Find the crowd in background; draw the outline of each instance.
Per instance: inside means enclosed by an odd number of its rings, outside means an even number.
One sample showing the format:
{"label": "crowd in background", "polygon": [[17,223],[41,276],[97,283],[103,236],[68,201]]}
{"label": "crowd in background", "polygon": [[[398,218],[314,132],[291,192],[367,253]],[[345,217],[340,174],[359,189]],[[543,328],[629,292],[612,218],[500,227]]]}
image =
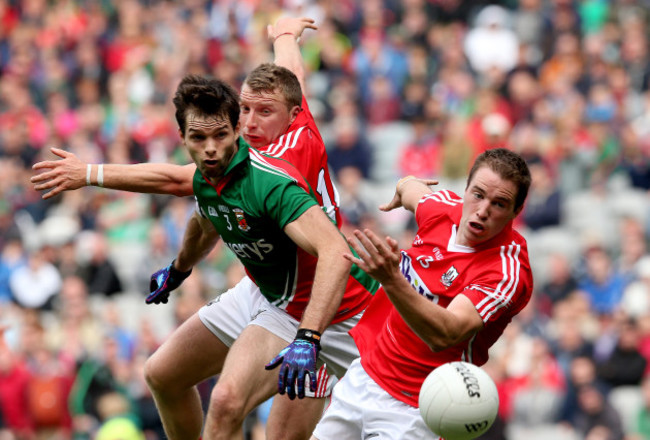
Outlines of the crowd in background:
{"label": "crowd in background", "polygon": [[[536,279],[532,303],[504,333],[485,367],[498,384],[501,400],[499,418],[485,439],[650,439],[650,46],[650,2],[646,0],[506,0],[499,2],[460,0],[168,0],[0,0],[0,333],[0,439],[113,439],[116,432],[129,439],[163,439],[162,428],[142,375],[142,364],[172,329],[213,297],[238,281],[244,272],[228,249],[219,245],[185,283],[169,305],[143,306],[150,274],[169,263],[178,249],[185,224],[195,205],[192,198],[131,194],[88,187],[46,200],[29,183],[34,162],[52,158],[48,146],[60,147],[91,163],[190,162],[179,141],[170,99],[177,83],[187,72],[215,76],[238,88],[252,67],[274,59],[265,26],[284,14],[315,18],[319,31],[306,31],[300,43],[308,73],[306,96],[323,134],[340,196],[346,231],[362,226],[395,236],[407,248],[413,237],[413,219],[404,211],[379,213],[377,205],[390,199],[397,178],[409,174],[440,179],[441,186],[462,193],[469,164],[484,149],[505,146],[525,156],[534,181],[525,208],[516,225],[527,238]],[[264,415],[250,418],[250,436],[258,439]],[[210,380],[199,387],[203,396],[209,396]]]}

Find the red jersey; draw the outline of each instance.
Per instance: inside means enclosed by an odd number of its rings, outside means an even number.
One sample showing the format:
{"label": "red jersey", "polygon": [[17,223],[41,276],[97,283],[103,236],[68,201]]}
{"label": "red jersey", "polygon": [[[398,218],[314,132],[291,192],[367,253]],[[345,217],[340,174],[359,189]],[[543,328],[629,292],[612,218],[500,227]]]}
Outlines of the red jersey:
{"label": "red jersey", "polygon": [[429,373],[438,366],[451,361],[463,361],[481,365],[487,361],[489,347],[499,338],[507,324],[530,300],[533,283],[525,239],[509,225],[497,236],[475,249],[455,244],[457,229],[462,215],[462,199],[452,192],[444,190],[426,196],[421,199],[416,210],[418,232],[410,249],[401,252],[401,271],[416,291],[438,305],[445,307],[459,294],[467,296],[474,304],[484,323],[483,329],[469,339],[440,352],[433,352],[425,342],[414,333],[391,303],[382,287],[375,296],[360,322],[351,332],[361,352],[361,363],[365,370],[381,387],[398,400],[417,408],[420,387]]}
{"label": "red jersey", "polygon": [[259,149],[264,153],[275,157],[279,157],[287,161],[297,168],[314,190],[318,201],[330,218],[335,221],[340,229],[341,221],[339,209],[340,197],[331,179],[328,166],[328,160],[325,146],[307,102],[303,95],[302,102],[302,109],[294,121],[289,127],[286,132],[272,143]]}

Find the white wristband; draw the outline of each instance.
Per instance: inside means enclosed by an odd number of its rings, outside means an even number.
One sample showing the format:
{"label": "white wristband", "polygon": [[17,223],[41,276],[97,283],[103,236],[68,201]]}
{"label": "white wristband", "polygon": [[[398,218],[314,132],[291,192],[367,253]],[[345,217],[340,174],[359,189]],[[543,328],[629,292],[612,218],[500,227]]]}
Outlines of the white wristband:
{"label": "white wristband", "polygon": [[90,186],[91,184],[90,177],[91,179],[91,172],[92,166],[91,164],[87,164],[86,175],[86,186]]}
{"label": "white wristband", "polygon": [[98,166],[97,179],[97,184],[99,187],[103,187],[104,183],[103,168],[103,164],[99,164]]}

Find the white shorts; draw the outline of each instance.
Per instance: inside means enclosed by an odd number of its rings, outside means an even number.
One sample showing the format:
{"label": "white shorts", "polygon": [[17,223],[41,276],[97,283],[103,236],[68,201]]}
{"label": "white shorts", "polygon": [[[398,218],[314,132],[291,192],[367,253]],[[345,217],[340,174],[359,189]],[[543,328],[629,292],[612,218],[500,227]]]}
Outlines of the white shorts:
{"label": "white shorts", "polygon": [[358,359],[352,364],[347,373],[337,384],[332,395],[330,404],[314,431],[314,436],[319,440],[360,440],[364,439],[383,440],[440,440],[439,436],[430,431],[422,419],[418,408],[413,407],[394,398],[385,391],[365,372]]}
{"label": "white shorts", "polygon": [[[270,304],[250,278],[244,277],[238,284],[201,308],[198,313],[200,319],[209,330],[228,346],[231,346],[247,325],[257,325],[290,343],[294,340],[299,325],[298,321],[283,310]],[[328,327],[322,335],[319,362],[321,369],[318,373],[318,384],[316,393],[312,393],[306,386],[306,394],[310,397],[325,397],[330,395],[337,378],[342,376],[352,362],[359,357],[358,349],[348,332],[359,321],[361,313],[351,318]]]}

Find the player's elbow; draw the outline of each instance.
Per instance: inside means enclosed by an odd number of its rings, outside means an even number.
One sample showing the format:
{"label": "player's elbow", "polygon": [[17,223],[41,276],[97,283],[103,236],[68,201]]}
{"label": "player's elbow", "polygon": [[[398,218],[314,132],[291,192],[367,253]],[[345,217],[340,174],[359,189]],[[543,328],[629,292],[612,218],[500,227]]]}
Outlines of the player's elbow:
{"label": "player's elbow", "polygon": [[167,175],[168,180],[165,186],[165,193],[180,197],[193,196],[193,176],[197,166],[191,164],[182,166],[176,165],[170,165],[171,169]]}
{"label": "player's elbow", "polygon": [[425,342],[427,342],[427,344],[432,351],[436,353],[441,352],[447,349],[453,345],[450,341],[442,338],[432,338]]}
{"label": "player's elbow", "polygon": [[433,331],[430,335],[426,342],[432,351],[437,353],[445,350],[458,344],[464,340],[463,335],[459,332],[452,329],[446,329],[442,331],[439,328],[437,331]]}
{"label": "player's elbow", "polygon": [[168,186],[165,193],[170,194],[177,197],[185,197],[193,195],[193,188],[183,183],[176,183]]}
{"label": "player's elbow", "polygon": [[332,269],[337,268],[338,272],[345,273],[349,273],[353,264],[343,256],[345,252],[349,252],[347,247],[336,247],[335,249],[331,248],[326,251],[327,255],[328,256],[324,257],[324,254],[320,254],[319,259],[325,257],[328,261],[328,264]]}

